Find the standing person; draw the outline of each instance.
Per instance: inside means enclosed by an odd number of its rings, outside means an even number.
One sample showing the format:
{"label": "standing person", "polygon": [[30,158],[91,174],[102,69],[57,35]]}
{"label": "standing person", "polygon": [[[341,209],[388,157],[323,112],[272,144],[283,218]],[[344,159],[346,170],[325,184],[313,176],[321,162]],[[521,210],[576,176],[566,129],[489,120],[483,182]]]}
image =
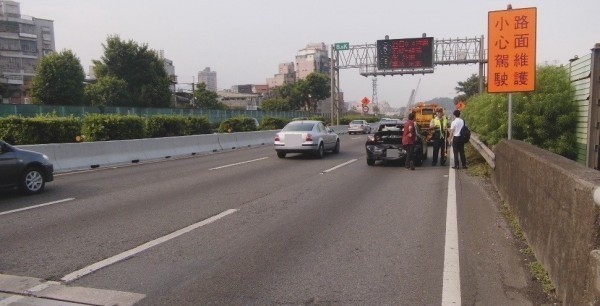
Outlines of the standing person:
{"label": "standing person", "polygon": [[[452,145],[454,157],[454,164],[453,169],[459,169],[462,162],[462,169],[467,169],[466,159],[464,149],[464,141],[460,135],[460,132],[465,123],[463,119],[459,117],[461,113],[458,109],[453,112],[455,119],[452,121],[450,129],[450,144]],[[460,157],[460,164],[459,162],[459,156]]]}
{"label": "standing person", "polygon": [[441,166],[444,166],[446,161],[446,150],[447,136],[448,120],[444,114],[442,108],[438,108],[436,111],[436,117],[433,118],[430,123],[430,128],[434,130],[433,137],[433,153],[432,166],[436,166],[438,159],[438,155],[440,155],[440,162]]}
{"label": "standing person", "polygon": [[405,162],[406,168],[410,168],[411,170],[415,170],[414,166],[413,157],[413,149],[416,138],[415,118],[415,114],[411,112],[408,117],[408,120],[404,123],[402,142],[404,148],[407,152],[407,156]]}

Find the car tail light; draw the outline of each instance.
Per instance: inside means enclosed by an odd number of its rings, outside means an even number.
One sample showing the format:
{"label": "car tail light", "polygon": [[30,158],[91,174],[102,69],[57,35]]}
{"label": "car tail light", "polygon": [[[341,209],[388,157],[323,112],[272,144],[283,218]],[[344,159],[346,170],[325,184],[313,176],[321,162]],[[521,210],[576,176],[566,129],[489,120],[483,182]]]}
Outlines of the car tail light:
{"label": "car tail light", "polygon": [[280,139],[279,134],[276,134],[274,140],[275,141],[280,141]]}
{"label": "car tail light", "polygon": [[312,136],[311,134],[307,134],[306,137],[305,141],[306,140],[308,142],[312,142],[313,140]]}

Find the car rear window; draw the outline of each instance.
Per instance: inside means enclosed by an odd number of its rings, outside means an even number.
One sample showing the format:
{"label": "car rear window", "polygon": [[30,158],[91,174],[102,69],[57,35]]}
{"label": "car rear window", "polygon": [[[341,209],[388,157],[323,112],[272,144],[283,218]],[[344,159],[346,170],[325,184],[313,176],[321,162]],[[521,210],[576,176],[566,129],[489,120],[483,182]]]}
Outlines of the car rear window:
{"label": "car rear window", "polygon": [[352,124],[363,124],[363,121],[359,120],[355,120],[350,123]]}
{"label": "car rear window", "polygon": [[300,122],[296,123],[291,123],[285,126],[282,131],[312,131],[314,124],[315,123],[307,123]]}

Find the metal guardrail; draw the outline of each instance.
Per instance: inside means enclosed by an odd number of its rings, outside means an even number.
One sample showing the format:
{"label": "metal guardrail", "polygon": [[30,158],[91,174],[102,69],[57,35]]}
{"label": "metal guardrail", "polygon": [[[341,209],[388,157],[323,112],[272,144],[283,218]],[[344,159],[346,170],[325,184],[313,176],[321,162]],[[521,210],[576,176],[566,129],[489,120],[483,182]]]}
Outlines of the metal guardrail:
{"label": "metal guardrail", "polygon": [[478,136],[474,133],[472,133],[470,140],[470,142],[473,146],[484,158],[493,170],[494,168],[495,170],[495,153],[479,140]]}

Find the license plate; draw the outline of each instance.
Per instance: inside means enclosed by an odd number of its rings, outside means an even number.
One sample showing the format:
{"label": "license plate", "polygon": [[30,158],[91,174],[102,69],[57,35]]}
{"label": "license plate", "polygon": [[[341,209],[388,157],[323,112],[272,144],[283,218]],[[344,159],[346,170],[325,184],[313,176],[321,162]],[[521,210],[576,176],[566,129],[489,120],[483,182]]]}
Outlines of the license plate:
{"label": "license plate", "polygon": [[387,149],[386,152],[386,157],[391,158],[398,158],[399,156],[399,150],[397,149]]}
{"label": "license plate", "polygon": [[303,138],[301,134],[287,134],[285,140],[286,145],[291,146],[301,146],[302,142],[303,142]]}

